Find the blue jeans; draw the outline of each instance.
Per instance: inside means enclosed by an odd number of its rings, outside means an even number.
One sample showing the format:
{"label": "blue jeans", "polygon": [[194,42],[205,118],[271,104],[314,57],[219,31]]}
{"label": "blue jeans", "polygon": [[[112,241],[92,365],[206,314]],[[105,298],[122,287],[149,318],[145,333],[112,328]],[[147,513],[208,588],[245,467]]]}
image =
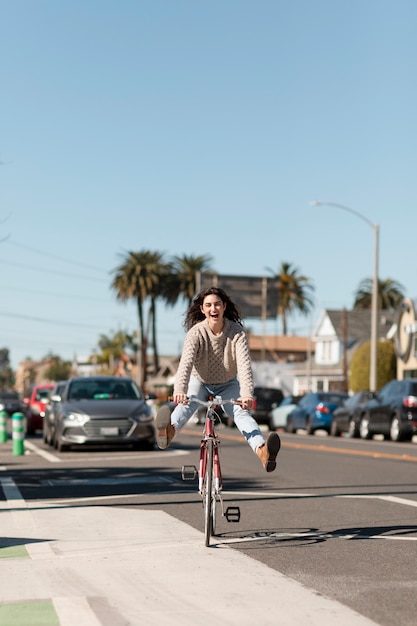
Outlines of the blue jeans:
{"label": "blue jeans", "polygon": [[[239,399],[240,395],[240,388],[237,378],[232,379],[226,383],[211,385],[201,383],[195,376],[191,375],[187,392],[187,396],[195,396],[202,400],[207,400],[209,396],[220,396],[225,400]],[[249,411],[241,408],[240,406],[227,404],[223,407],[227,413],[232,419],[254,452],[256,452],[257,447],[265,442],[257,423]],[[177,432],[179,432],[200,406],[195,401],[187,405],[180,404],[176,406],[171,416],[171,422],[174,426]]]}

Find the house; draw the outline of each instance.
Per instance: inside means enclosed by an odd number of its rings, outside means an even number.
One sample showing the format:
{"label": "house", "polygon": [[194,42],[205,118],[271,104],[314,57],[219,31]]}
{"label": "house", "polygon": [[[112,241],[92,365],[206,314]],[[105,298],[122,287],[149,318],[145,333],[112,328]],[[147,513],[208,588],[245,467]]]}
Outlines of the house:
{"label": "house", "polygon": [[407,298],[401,302],[398,311],[397,323],[394,336],[397,359],[397,377],[400,381],[405,378],[417,377],[417,302]]}
{"label": "house", "polygon": [[[347,310],[322,310],[313,333],[312,341],[315,345],[315,351],[303,366],[298,368],[294,372],[294,384],[293,393],[298,395],[310,391],[326,391],[347,390],[347,386],[349,367],[353,354],[359,346],[370,340],[371,330],[371,310]],[[394,315],[386,311],[377,311],[377,340],[389,338],[394,324]]]}
{"label": "house", "polygon": [[304,362],[309,354],[315,351],[315,344],[310,338],[301,336],[255,335],[249,333],[248,336],[249,347],[252,361],[269,361],[279,363],[285,363]]}
{"label": "house", "polygon": [[305,363],[315,352],[315,342],[309,337],[298,336],[256,335],[249,333],[248,339],[255,385],[282,389],[283,395],[291,395],[294,387],[294,371],[301,363]]}

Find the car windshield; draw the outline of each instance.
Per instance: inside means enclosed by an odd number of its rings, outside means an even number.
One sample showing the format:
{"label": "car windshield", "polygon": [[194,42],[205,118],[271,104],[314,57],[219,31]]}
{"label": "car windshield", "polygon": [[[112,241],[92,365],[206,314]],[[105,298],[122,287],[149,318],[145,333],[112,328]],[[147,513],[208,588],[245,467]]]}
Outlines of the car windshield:
{"label": "car windshield", "polygon": [[5,400],[19,400],[19,397],[17,393],[13,392],[1,392],[0,394],[0,398],[4,399]]}
{"label": "car windshield", "polygon": [[347,395],[337,394],[325,393],[323,394],[319,394],[319,401],[321,402],[325,402],[331,404],[341,405],[348,397]]}
{"label": "car windshield", "polygon": [[41,389],[36,392],[36,401],[41,401],[41,402],[46,399],[48,399],[51,393],[52,389]]}
{"label": "car windshield", "polygon": [[72,382],[69,387],[68,396],[68,400],[84,400],[121,399],[143,399],[140,391],[133,381],[116,381],[84,380],[78,380]]}
{"label": "car windshield", "polygon": [[410,387],[410,395],[412,395],[417,396],[417,383],[412,383]]}

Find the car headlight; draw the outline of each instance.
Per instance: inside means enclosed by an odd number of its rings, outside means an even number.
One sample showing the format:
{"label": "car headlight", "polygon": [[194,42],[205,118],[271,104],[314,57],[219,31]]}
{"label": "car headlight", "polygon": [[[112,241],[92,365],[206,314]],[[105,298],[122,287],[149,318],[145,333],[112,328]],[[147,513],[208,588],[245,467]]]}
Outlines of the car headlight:
{"label": "car headlight", "polygon": [[86,423],[89,419],[89,416],[85,414],[81,413],[72,412],[70,413],[64,417],[64,421],[68,424],[75,425],[82,425]]}

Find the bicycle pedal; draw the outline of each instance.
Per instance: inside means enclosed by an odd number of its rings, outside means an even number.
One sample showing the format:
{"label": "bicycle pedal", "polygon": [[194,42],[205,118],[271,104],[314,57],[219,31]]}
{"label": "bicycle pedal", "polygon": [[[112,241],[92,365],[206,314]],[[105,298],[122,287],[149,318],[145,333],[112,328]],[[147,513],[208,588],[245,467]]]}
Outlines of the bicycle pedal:
{"label": "bicycle pedal", "polygon": [[197,474],[197,468],[193,465],[184,465],[181,470],[182,480],[193,480],[196,478]]}
{"label": "bicycle pedal", "polygon": [[225,512],[225,516],[228,522],[232,522],[236,523],[240,521],[240,507],[236,506],[231,506],[233,507],[228,507]]}

